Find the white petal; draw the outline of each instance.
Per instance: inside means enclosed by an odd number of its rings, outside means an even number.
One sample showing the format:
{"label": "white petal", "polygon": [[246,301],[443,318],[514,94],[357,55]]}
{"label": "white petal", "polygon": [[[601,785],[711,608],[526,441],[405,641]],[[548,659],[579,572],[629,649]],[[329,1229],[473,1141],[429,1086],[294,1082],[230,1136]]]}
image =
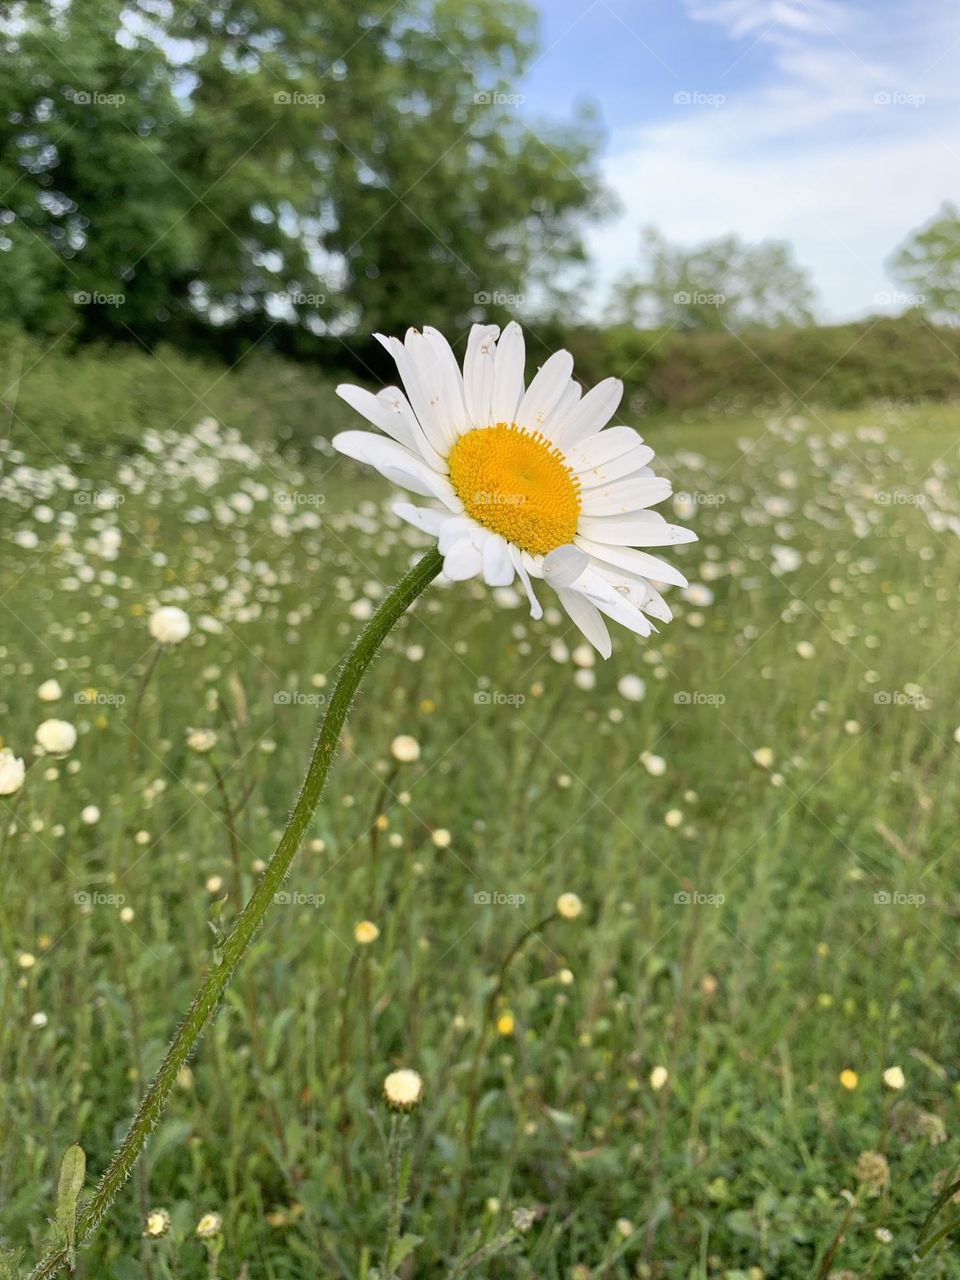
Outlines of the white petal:
{"label": "white petal", "polygon": [[607,485],[586,489],[581,493],[581,514],[586,517],[624,517],[662,500],[670,495],[671,490],[670,481],[642,476],[628,479]]}
{"label": "white petal", "polygon": [[546,432],[549,417],[560,401],[570,383],[573,367],[573,359],[569,352],[561,350],[551,355],[539,370],[531,382],[518,407],[515,419],[518,425],[530,431]]}
{"label": "white petal", "polygon": [[569,465],[579,472],[603,465],[642,444],[643,440],[636,430],[628,426],[618,425],[596,432],[568,448],[566,452]]}
{"label": "white petal", "polygon": [[531,615],[535,620],[543,617],[543,610],[533,591],[529,573],[519,549],[512,544],[507,543],[508,551],[517,573],[523,585],[529,600],[531,609]]}
{"label": "white petal", "polygon": [[647,580],[600,563],[591,557],[591,568],[620,595],[649,616],[666,623],[672,620],[672,612],[666,602],[660,594]]}
{"label": "white petal", "polygon": [[392,511],[401,519],[429,535],[435,537],[439,535],[444,525],[452,518],[448,511],[432,508],[424,508],[401,502],[392,504]]}
{"label": "white petal", "polygon": [[623,384],[618,378],[608,378],[598,384],[583,396],[564,418],[551,425],[551,439],[562,448],[572,447],[590,435],[600,431],[609,421],[618,407],[623,394]]}
{"label": "white petal", "polygon": [[499,534],[492,534],[484,540],[482,551],[484,580],[490,587],[507,586],[513,583],[515,572],[506,541]]}
{"label": "white petal", "polygon": [[[431,337],[411,327],[405,334],[404,346],[418,384],[426,396],[427,406],[425,411],[432,421],[443,443],[437,450],[445,457],[458,437],[465,413],[462,401],[462,385],[458,388],[452,378],[461,379],[454,357],[443,339],[446,350]],[[417,407],[418,416],[423,420],[423,415]],[[460,401],[458,417],[457,399],[458,395]]]}
{"label": "white petal", "polygon": [[542,576],[547,583],[555,588],[571,586],[589,566],[590,558],[588,554],[570,544],[556,548],[544,557],[542,565]]}
{"label": "white petal", "polygon": [[605,545],[578,534],[575,538],[575,544],[588,553],[602,564],[611,566],[615,569],[621,569],[638,577],[668,584],[685,587],[689,584],[683,574],[667,563],[641,550],[631,547]]}
{"label": "white petal", "polygon": [[572,378],[569,382],[551,416],[551,427],[555,421],[561,421],[578,403],[582,395],[582,386]]}
{"label": "white petal", "polygon": [[438,498],[453,510],[462,506],[449,482],[430,468],[423,460],[401,445],[372,432],[349,431],[340,433],[332,439],[334,447],[348,456],[373,467],[391,481],[422,496]]}
{"label": "white petal", "polygon": [[561,605],[584,636],[605,659],[609,658],[612,651],[611,640],[605,624],[597,608],[583,596],[570,588],[560,588],[557,592]]}
{"label": "white petal", "polygon": [[419,453],[414,436],[408,424],[401,415],[395,412],[376,395],[366,389],[349,384],[341,384],[336,387],[336,394],[366,419],[399,443]]}
{"label": "white petal", "polygon": [[626,478],[642,471],[655,455],[653,449],[643,444],[638,434],[629,427],[614,427],[593,435],[582,442],[580,446],[565,451],[566,461],[573,469],[583,490]]}
{"label": "white petal", "polygon": [[688,544],[698,540],[696,533],[687,527],[667,523],[660,513],[646,510],[632,512],[629,516],[588,518],[578,523],[578,532],[591,539],[602,544],[645,548]]}
{"label": "white petal", "polygon": [[619,597],[612,601],[601,601],[595,598],[591,598],[598,609],[620,625],[643,637],[649,636],[654,629],[648,618],[636,607],[627,600]]}
{"label": "white petal", "polygon": [[602,565],[591,557],[590,564],[592,574],[598,576],[611,588],[636,608],[643,609],[652,589],[646,581]]}
{"label": "white petal", "polygon": [[416,449],[423,457],[429,466],[443,474],[447,471],[446,463],[429,442],[406,396],[398,387],[388,386],[379,391],[376,398],[394,418],[398,418],[406,427],[414,439]]}
{"label": "white petal", "polygon": [[457,438],[473,424],[469,422],[464,397],[464,385],[459,364],[449,342],[438,330],[431,326],[424,326],[423,336],[433,354],[439,371],[441,392],[440,406],[446,429],[453,432]]}
{"label": "white petal", "polygon": [[447,521],[440,530],[438,537],[438,549],[442,555],[446,555],[458,541],[464,538],[474,539],[474,523],[469,516],[458,516]]}
{"label": "white petal", "polygon": [[641,606],[648,615],[662,622],[669,623],[673,617],[671,609],[660,593],[650,584],[646,582],[646,598]]}
{"label": "white petal", "polygon": [[587,571],[577,585],[576,590],[585,595],[593,604],[610,618],[637,634],[644,636],[650,635],[653,629],[651,623],[643,614],[638,606],[629,600],[629,592],[619,591],[595,571]]}
{"label": "white petal", "polygon": [[494,364],[499,327],[495,325],[473,325],[469,336],[463,374],[467,416],[475,427],[484,427],[493,424],[490,409],[494,380]]}
{"label": "white petal", "polygon": [[509,424],[515,421],[517,411],[523,392],[525,347],[522,331],[517,323],[512,321],[504,328],[497,345],[494,362],[494,381],[491,399],[490,415],[492,424],[503,422]]}
{"label": "white petal", "polygon": [[444,557],[444,574],[452,581],[465,581],[478,575],[482,569],[482,559],[481,554],[470,537],[463,537],[456,541]]}
{"label": "white petal", "polygon": [[426,353],[428,360],[425,365],[423,359],[413,360],[405,345],[396,338],[375,334],[376,338],[394,358],[405,390],[413,410],[431,447],[442,457],[446,457],[450,446],[433,402],[438,398],[437,384],[439,380],[435,364],[426,343],[418,351],[418,357]]}

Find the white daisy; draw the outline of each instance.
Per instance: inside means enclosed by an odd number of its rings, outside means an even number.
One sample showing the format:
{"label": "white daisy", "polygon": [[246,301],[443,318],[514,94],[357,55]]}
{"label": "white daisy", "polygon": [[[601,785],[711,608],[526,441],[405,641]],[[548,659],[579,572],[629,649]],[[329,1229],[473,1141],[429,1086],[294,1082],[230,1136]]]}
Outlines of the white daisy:
{"label": "white daisy", "polygon": [[670,496],[670,484],[650,470],[653,451],[632,428],[619,425],[604,429],[616,411],[624,390],[619,379],[607,378],[587,393],[572,379],[573,359],[566,350],[553,354],[524,388],[525,345],[520,326],[511,321],[501,335],[497,325],[472,326],[462,374],[450,345],[436,329],[408,330],[405,340],[375,335],[394,358],[406,393],[393,386],[376,393],[342,384],[337,393],[389,438],[367,431],[340,432],[332,442],[343,453],[374,468],[396,484],[431,500],[428,506],[396,503],[395,514],[437,540],[447,578],[460,581],[479,576],[491,587],[503,589],[519,579],[529,599],[533,618],[543,616],[532,582],[539,578],[554,588],[567,615],[605,658],[612,646],[602,614],[646,637],[653,629],[650,618],[669,622],[672,614],[653,583],[686,586],[686,579],[671,565],[641,549],[696,541],[696,535],[649,509]]}

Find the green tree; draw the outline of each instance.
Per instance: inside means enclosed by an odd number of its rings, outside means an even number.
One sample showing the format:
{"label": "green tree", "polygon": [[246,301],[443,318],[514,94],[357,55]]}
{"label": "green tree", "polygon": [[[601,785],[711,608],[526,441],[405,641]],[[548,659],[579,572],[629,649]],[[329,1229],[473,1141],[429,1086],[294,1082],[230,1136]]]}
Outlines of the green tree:
{"label": "green tree", "polygon": [[891,258],[889,265],[894,279],[905,286],[906,296],[899,300],[906,306],[919,309],[940,323],[956,323],[960,317],[960,208],[946,201],[937,214],[928,223],[911,233]]}
{"label": "green tree", "polygon": [[614,323],[629,323],[639,327],[662,326],[684,329],[741,329],[753,326],[805,325],[811,323],[814,293],[807,273],[795,263],[789,244],[772,240],[749,244],[732,234],[689,248],[671,243],[656,228],[647,227],[642,234],[644,269],[627,275],[614,288],[609,317]]}
{"label": "green tree", "polygon": [[329,0],[212,0],[202,5],[159,5],[150,0],[71,0],[61,5],[23,0],[0,23],[5,65],[0,74],[0,300],[10,314],[32,328],[196,342],[199,330],[241,333],[255,340],[275,328],[277,342],[298,327],[334,333],[428,321],[456,329],[479,314],[506,311],[565,264],[584,260],[578,226],[598,208],[601,191],[592,160],[597,134],[586,116],[570,128],[531,130],[522,116],[517,85],[537,46],[534,13],[524,0]]}

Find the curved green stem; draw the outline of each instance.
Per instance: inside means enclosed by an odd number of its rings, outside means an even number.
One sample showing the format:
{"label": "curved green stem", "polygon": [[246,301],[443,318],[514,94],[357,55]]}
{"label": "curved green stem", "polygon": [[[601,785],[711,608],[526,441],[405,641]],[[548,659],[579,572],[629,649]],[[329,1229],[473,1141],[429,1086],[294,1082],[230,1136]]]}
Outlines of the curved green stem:
{"label": "curved green stem", "polygon": [[[361,678],[388,632],[442,569],[442,558],[434,547],[409,570],[383,602],[359,636],[340,673],[321,724],[310,765],[289,821],[263,876],[224,942],[220,961],[205,976],[157,1074],[143,1097],[124,1139],[118,1147],[92,1195],[77,1217],[75,1236],[78,1246],[93,1233],[131,1172],[149,1136],[161,1116],[177,1076],[216,1007],[284,879],[316,809],[345,722]],[[31,1280],[50,1280],[69,1262],[69,1249],[59,1246],[46,1254],[31,1273]]]}

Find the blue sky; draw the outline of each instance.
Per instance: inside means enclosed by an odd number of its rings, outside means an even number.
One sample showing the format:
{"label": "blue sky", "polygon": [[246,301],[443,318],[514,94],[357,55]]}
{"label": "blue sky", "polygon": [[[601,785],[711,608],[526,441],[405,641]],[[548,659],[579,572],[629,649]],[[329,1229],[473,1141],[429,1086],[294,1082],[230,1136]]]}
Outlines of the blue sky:
{"label": "blue sky", "polygon": [[569,118],[578,101],[596,105],[608,135],[602,167],[608,184],[618,195],[623,211],[590,235],[591,250],[599,281],[598,295],[621,270],[638,265],[638,228],[653,222],[671,239],[691,243],[732,231],[750,240],[771,237],[789,240],[815,282],[820,318],[835,320],[904,307],[885,268],[885,260],[909,230],[930,218],[946,198],[960,201],[960,5],[940,0],[578,0],[540,0],[542,51],[519,89],[525,97],[521,110],[534,129],[537,117]]}

